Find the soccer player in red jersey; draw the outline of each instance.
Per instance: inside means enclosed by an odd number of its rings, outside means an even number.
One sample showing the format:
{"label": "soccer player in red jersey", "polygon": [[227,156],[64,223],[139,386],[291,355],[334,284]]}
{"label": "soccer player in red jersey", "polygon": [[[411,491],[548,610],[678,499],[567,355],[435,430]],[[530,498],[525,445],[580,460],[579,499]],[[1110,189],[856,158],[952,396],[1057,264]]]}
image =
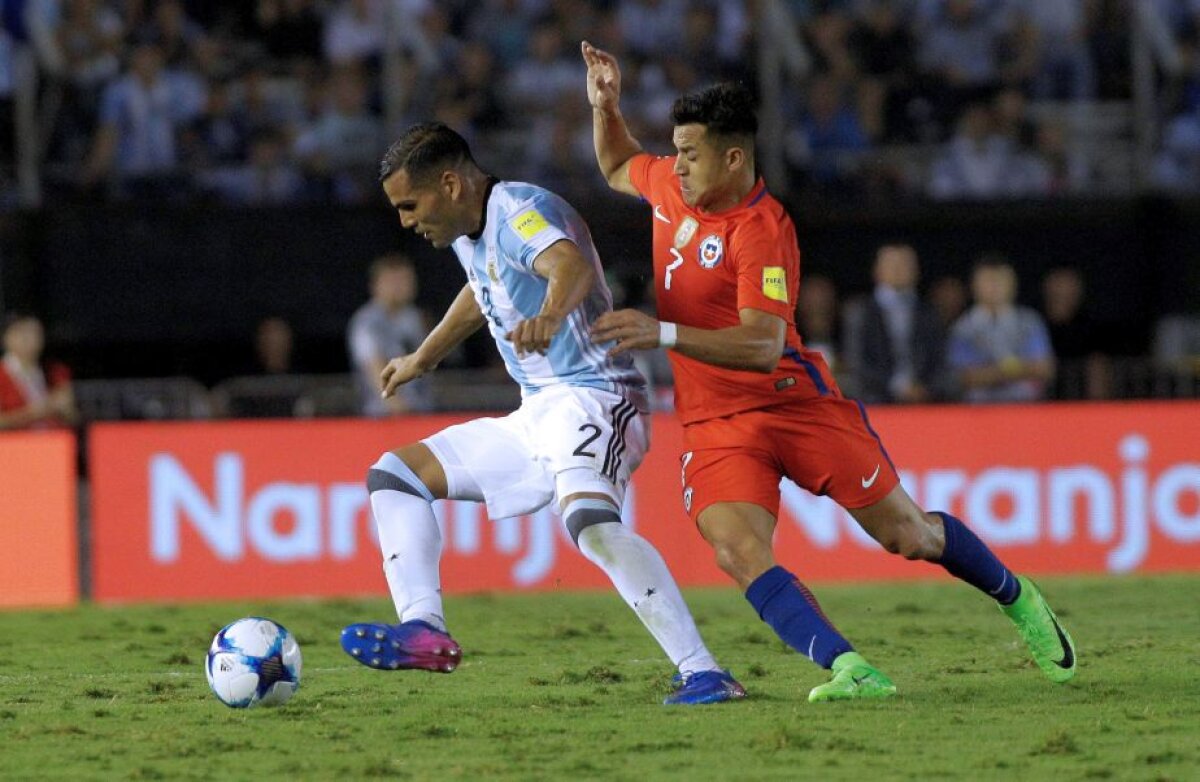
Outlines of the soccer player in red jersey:
{"label": "soccer player in red jersey", "polygon": [[778,515],[780,478],[785,476],[812,493],[833,497],[889,552],[942,565],[952,575],[991,595],[1013,620],[1041,670],[1056,683],[1073,677],[1076,658],[1071,640],[1031,580],[1013,575],[966,525],[946,512],[923,512],[900,486],[897,473],[861,404],[844,397],[820,354],[806,349],[795,327],[800,255],[793,222],[756,172],[754,137],[758,126],[751,94],[741,85],[721,84],[678,99],[672,108],[674,156],[647,155],[629,132],[619,110],[620,70],[614,57],[584,42],[588,98],[593,108],[594,144],[600,169],[614,190],[645,199],[652,210],[654,271],[658,320],[633,309],[605,314],[593,324],[593,339],[618,341],[612,352],[667,347],[676,382],[676,409],[684,426],[683,499],[685,510],[714,549],[718,565],[738,583],[757,612],[787,644],[834,674],[810,692],[809,701],[888,697],[896,692],[893,683],[853,648],[824,615],[808,588],[773,559],[772,538]]}

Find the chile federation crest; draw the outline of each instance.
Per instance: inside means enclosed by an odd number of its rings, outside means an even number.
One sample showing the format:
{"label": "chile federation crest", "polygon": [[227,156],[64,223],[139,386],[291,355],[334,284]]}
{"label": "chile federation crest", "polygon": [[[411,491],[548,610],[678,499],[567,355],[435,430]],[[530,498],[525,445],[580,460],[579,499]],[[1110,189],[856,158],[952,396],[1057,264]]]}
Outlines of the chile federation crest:
{"label": "chile federation crest", "polygon": [[719,265],[723,258],[724,252],[723,240],[719,234],[711,234],[703,239],[699,246],[699,262],[702,267],[706,269],[711,269]]}

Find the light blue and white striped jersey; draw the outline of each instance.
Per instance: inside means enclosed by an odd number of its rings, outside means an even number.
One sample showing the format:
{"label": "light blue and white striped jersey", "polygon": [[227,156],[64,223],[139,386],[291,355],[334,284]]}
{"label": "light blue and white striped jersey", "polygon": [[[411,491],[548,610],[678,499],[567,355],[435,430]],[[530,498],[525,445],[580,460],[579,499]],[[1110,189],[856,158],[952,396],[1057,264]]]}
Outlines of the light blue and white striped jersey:
{"label": "light blue and white striped jersey", "polygon": [[[586,223],[564,199],[545,189],[525,183],[501,181],[492,186],[485,208],[484,228],[477,240],[462,235],[451,246],[467,274],[469,283],[511,377],[521,386],[523,398],[549,386],[562,385],[590,387],[621,394],[643,411],[647,409],[645,381],[628,352],[611,359],[606,353],[613,343],[593,344],[588,331],[598,317],[612,309],[612,297]],[[587,297],[568,315],[545,355],[534,353],[519,358],[511,342],[504,337],[519,323],[540,313],[549,283],[532,269],[537,256],[553,244],[563,239],[573,242],[596,271],[595,281]]]}

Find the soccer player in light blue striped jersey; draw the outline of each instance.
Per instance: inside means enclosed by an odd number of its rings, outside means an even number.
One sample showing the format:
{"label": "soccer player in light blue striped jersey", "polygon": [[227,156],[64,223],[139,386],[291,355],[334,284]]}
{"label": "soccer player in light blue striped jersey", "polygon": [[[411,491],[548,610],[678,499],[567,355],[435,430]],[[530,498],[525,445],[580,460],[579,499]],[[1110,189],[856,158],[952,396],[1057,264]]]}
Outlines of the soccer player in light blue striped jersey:
{"label": "soccer player in light blue striped jersey", "polygon": [[447,632],[440,589],[441,536],[430,503],[440,497],[485,502],[491,519],[531,513],[554,502],[572,539],[586,558],[601,568],[680,671],[667,704],[711,703],[744,697],[744,690],[708,652],[670,572],[654,547],[621,522],[620,512],[628,482],[650,444],[645,383],[628,355],[608,356],[609,344],[593,344],[588,332],[598,317],[612,310],[612,302],[588,228],[572,207],[555,194],[530,184],[499,181],[480,170],[463,138],[442,123],[412,126],[385,154],[379,179],[402,224],[439,248],[452,248],[468,280],[439,323],[414,353],[392,359],[381,374],[383,397],[431,370],[467,337],[486,324],[523,398],[519,409],[502,418],[478,418],[383,454],[368,472],[368,486],[384,560],[384,569],[400,623],[355,623],[342,630],[342,647],[359,662],[378,669],[418,668],[450,673],[461,659],[461,649]]}

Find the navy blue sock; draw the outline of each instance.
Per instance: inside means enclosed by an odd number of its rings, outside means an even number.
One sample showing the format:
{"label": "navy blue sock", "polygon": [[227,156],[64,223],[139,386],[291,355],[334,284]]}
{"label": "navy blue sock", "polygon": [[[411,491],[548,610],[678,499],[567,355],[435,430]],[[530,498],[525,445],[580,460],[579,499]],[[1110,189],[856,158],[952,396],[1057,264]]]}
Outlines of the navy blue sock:
{"label": "navy blue sock", "polygon": [[1001,563],[981,539],[976,536],[962,521],[947,513],[935,511],[943,520],[945,545],[939,562],[949,573],[993,597],[1001,604],[1008,605],[1015,601],[1020,593],[1020,585],[1013,573]]}
{"label": "navy blue sock", "polygon": [[830,669],[833,661],[842,653],[853,651],[853,647],[832,625],[822,612],[814,596],[793,574],[779,566],[775,566],[757,578],[746,591],[746,597],[762,619],[792,648],[807,656],[823,668]]}

